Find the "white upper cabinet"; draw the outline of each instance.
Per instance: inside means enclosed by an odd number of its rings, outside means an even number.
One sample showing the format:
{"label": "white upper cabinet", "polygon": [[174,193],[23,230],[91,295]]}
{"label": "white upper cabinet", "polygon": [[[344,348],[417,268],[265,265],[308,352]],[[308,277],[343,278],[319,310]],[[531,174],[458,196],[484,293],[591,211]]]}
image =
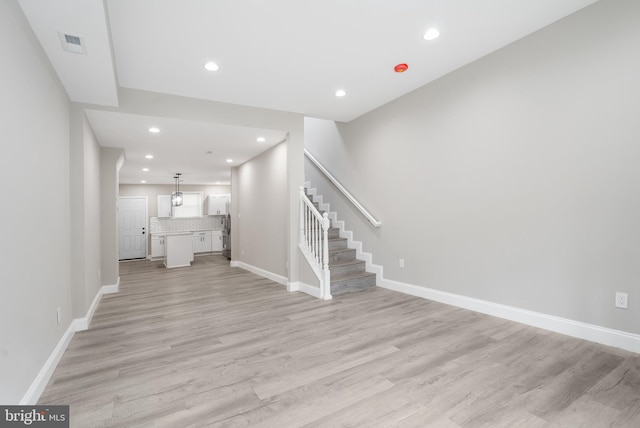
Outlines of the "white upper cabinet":
{"label": "white upper cabinet", "polygon": [[207,203],[205,204],[206,210],[206,215],[227,215],[229,212],[230,194],[212,194],[207,196]]}
{"label": "white upper cabinet", "polygon": [[158,195],[157,200],[158,218],[167,218],[171,217],[171,195]]}

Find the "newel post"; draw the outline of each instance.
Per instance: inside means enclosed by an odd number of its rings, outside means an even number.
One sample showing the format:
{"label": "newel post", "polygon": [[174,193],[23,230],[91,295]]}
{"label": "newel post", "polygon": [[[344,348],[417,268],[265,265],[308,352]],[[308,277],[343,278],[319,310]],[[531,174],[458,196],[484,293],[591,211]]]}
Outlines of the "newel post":
{"label": "newel post", "polygon": [[323,233],[323,254],[322,258],[323,274],[323,288],[321,291],[321,298],[326,300],[331,298],[330,285],[329,257],[328,238],[328,230],[330,226],[330,221],[326,212],[323,215],[322,227]]}

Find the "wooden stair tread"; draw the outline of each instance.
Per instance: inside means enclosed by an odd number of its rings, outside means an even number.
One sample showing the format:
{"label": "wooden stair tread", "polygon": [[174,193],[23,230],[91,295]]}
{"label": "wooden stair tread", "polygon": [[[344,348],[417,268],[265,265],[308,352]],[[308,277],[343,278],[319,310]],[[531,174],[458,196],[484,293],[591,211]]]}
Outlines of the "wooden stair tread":
{"label": "wooden stair tread", "polygon": [[365,261],[354,258],[355,259],[344,260],[340,260],[332,261],[329,263],[329,267],[336,267],[349,265],[354,264],[363,264],[366,262]]}
{"label": "wooden stair tread", "polygon": [[331,275],[331,282],[335,282],[347,280],[356,279],[362,278],[370,276],[374,276],[377,274],[369,272],[368,272],[364,272],[352,273],[348,274],[338,275]]}
{"label": "wooden stair tread", "polygon": [[329,254],[333,254],[336,253],[354,251],[355,253],[355,249],[350,248],[346,247],[348,248],[343,248],[329,249]]}

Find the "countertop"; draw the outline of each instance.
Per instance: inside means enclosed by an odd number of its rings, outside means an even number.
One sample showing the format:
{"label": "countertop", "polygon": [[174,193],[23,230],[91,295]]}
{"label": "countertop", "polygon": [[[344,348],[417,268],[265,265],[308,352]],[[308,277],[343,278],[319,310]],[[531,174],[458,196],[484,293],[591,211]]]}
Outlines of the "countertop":
{"label": "countertop", "polygon": [[153,232],[149,235],[156,236],[178,235],[185,234],[191,234],[201,232],[218,232],[222,233],[224,231],[221,229],[199,229],[197,230],[186,231],[166,232]]}

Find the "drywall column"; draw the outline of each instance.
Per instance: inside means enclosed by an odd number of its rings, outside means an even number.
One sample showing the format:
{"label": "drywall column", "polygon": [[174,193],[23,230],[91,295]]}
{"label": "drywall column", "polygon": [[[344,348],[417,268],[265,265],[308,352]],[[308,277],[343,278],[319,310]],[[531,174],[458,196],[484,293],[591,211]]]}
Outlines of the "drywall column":
{"label": "drywall column", "polygon": [[231,225],[231,261],[237,263],[238,259],[239,251],[238,252],[239,240],[238,217],[239,209],[238,172],[238,168],[234,166],[231,170],[231,205],[230,209]]}
{"label": "drywall column", "polygon": [[71,246],[71,279],[73,310],[73,318],[80,318],[84,317],[100,288],[100,268],[101,261],[100,252],[100,148],[87,120],[85,113],[77,104],[72,104],[70,111],[70,186]]}
{"label": "drywall column", "polygon": [[300,263],[307,263],[302,259],[298,248],[300,228],[299,208],[300,200],[300,187],[304,185],[304,120],[300,128],[293,128],[289,131],[287,143],[287,157],[289,196],[289,217],[288,221],[289,227],[288,245],[289,249],[288,266],[288,284],[300,282]]}
{"label": "drywall column", "polygon": [[72,318],[81,318],[85,316],[87,308],[85,302],[87,297],[84,285],[85,250],[84,245],[84,219],[85,215],[84,196],[84,171],[83,120],[84,112],[72,103],[70,110],[70,209],[71,247],[70,251],[71,259],[71,284]]}
{"label": "drywall column", "polygon": [[101,285],[117,285],[119,281],[118,248],[118,237],[117,206],[119,187],[119,171],[124,161],[124,153],[122,149],[101,147],[101,160],[100,164],[101,174],[100,186],[101,200]]}

